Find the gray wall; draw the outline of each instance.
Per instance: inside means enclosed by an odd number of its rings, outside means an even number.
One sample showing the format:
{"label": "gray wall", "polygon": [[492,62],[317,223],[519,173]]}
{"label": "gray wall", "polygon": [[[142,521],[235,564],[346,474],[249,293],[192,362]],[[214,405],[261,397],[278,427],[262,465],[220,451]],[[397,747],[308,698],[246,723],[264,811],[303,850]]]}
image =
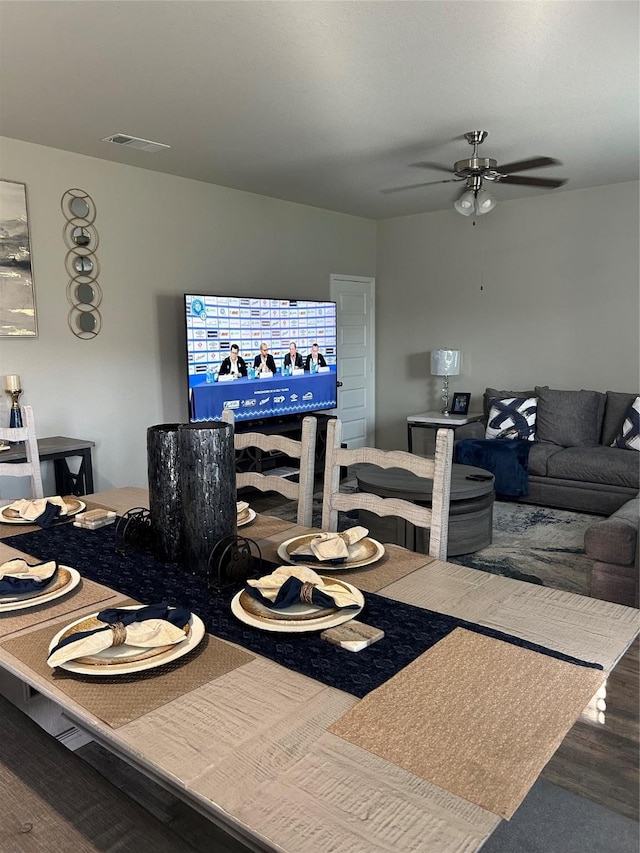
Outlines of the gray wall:
{"label": "gray wall", "polygon": [[[146,430],[149,425],[187,420],[187,391],[182,303],[184,291],[328,299],[330,274],[375,275],[375,222],[3,138],[0,142],[2,178],[24,182],[27,189],[39,333],[37,340],[0,340],[0,374],[19,373],[24,389],[22,402],[33,404],[39,436],[64,435],[95,440],[94,463],[97,489],[126,485],[146,486]],[[91,194],[97,209],[96,225],[100,239],[97,254],[101,268],[103,329],[94,340],[77,339],[68,329],[63,218],[59,202],[65,191],[76,186]],[[2,393],[0,421],[8,424],[8,401]],[[0,482],[0,496],[13,497],[7,488],[11,481]],[[49,494],[53,488],[52,471],[44,470]]]}
{"label": "gray wall", "polygon": [[[2,177],[27,183],[39,329],[37,340],[0,340],[0,374],[19,373],[24,383],[23,402],[35,406],[38,436],[59,434],[95,440],[96,488],[146,484],[146,427],[187,419],[182,293],[189,291],[328,298],[330,274],[377,275],[377,445],[392,448],[406,447],[406,416],[438,407],[440,380],[429,375],[428,352],[444,345],[463,350],[463,374],[452,380],[452,391],[471,391],[476,409],[485,385],[513,387],[548,383],[554,387],[639,390],[638,183],[546,194],[501,204],[475,224],[451,211],[374,222],[3,138],[0,142]],[[87,190],[96,202],[101,271],[103,330],[95,340],[80,341],[68,330],[61,196],[72,186]],[[0,422],[8,422],[8,399],[0,397]],[[48,491],[53,489],[52,471],[45,469]],[[0,481],[0,497],[13,496]]]}
{"label": "gray wall", "polygon": [[546,383],[555,388],[639,391],[639,255],[638,182],[545,194],[532,198],[502,203],[474,224],[452,210],[378,222],[377,305],[377,445],[388,448],[406,448],[406,416],[439,408],[441,380],[429,374],[428,353],[433,349],[447,346],[463,351],[462,374],[451,379],[451,391],[472,392],[471,409],[481,409],[481,394],[487,386],[518,389]]}

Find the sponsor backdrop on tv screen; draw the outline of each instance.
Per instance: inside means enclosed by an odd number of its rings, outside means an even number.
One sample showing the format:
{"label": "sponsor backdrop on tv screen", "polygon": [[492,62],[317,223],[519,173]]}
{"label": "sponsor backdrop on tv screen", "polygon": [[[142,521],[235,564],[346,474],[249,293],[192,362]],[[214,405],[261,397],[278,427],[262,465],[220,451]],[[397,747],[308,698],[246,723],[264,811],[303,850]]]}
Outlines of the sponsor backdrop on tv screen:
{"label": "sponsor backdrop on tv screen", "polygon": [[[336,302],[324,301],[185,294],[185,309],[190,415],[193,422],[220,418],[224,407],[233,409],[237,420],[265,418],[331,408],[336,407]],[[290,373],[284,369],[284,361],[293,341],[304,362],[316,342],[327,366],[314,374],[310,371]],[[221,363],[229,356],[232,344],[239,346],[239,354],[248,367],[248,376],[230,381],[218,381]],[[274,360],[276,372],[269,378],[253,378],[252,369],[263,341]]]}

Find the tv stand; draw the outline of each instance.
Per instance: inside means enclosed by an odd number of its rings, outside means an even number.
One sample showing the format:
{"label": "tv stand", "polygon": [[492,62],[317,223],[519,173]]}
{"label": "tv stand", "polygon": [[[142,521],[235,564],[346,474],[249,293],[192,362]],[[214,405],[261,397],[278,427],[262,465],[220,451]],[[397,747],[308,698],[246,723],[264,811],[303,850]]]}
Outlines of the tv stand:
{"label": "tv stand", "polygon": [[[297,416],[284,416],[280,418],[259,419],[235,423],[235,428],[238,433],[251,432],[257,432],[268,435],[284,435],[297,441],[301,441],[302,422],[303,418],[309,415],[317,418],[317,430],[315,456],[315,465],[316,473],[321,472],[324,466],[325,458],[327,426],[329,420],[336,416],[320,412],[312,412]],[[300,460],[292,459],[284,454],[277,451],[263,452],[260,448],[253,447],[236,452],[236,471],[241,472],[248,472],[265,473],[270,469],[291,463],[294,467],[298,467]]]}

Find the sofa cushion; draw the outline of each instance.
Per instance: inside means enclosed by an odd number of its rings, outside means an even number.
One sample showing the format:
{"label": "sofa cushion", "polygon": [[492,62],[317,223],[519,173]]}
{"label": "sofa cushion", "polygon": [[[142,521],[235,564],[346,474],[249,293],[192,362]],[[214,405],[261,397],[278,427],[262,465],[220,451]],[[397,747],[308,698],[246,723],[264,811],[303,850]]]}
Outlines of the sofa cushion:
{"label": "sofa cushion", "polygon": [[540,441],[550,442],[565,447],[594,447],[599,444],[606,396],[600,392],[583,390],[577,391],[568,391],[545,388],[536,389],[538,400],[536,438]]}
{"label": "sofa cushion", "polygon": [[603,423],[601,443],[605,446],[611,446],[614,441],[620,432],[625,416],[630,405],[632,405],[636,397],[636,393],[626,393],[606,391],[606,403]]}
{"label": "sofa cushion", "polygon": [[521,398],[536,397],[536,391],[532,390],[519,391],[505,390],[500,390],[493,388],[487,387],[484,394],[483,403],[484,416],[485,420],[488,419],[491,406],[492,399]]}
{"label": "sofa cushion", "polygon": [[586,483],[597,483],[634,489],[640,488],[640,457],[634,453],[629,453],[613,448],[599,446],[590,448],[569,447],[547,458],[547,475],[555,478],[580,481]]}
{"label": "sofa cushion", "polygon": [[511,397],[499,399],[492,399],[486,430],[485,439],[518,439],[531,441],[535,440],[535,429],[537,402],[536,397]]}
{"label": "sofa cushion", "polygon": [[555,454],[564,451],[560,446],[549,443],[536,442],[532,445],[529,457],[529,474],[537,476],[548,476],[548,459]]}
{"label": "sofa cushion", "polygon": [[611,446],[619,448],[640,451],[640,397],[639,395],[629,407],[626,413],[624,421],[618,435]]}
{"label": "sofa cushion", "polygon": [[640,496],[635,497],[624,504],[609,517],[611,518],[627,522],[633,525],[638,529],[640,526]]}
{"label": "sofa cushion", "polygon": [[585,553],[589,558],[606,563],[627,566],[634,564],[636,553],[638,533],[637,523],[635,526],[627,522],[613,517],[605,520],[596,522],[585,531],[584,542]]}

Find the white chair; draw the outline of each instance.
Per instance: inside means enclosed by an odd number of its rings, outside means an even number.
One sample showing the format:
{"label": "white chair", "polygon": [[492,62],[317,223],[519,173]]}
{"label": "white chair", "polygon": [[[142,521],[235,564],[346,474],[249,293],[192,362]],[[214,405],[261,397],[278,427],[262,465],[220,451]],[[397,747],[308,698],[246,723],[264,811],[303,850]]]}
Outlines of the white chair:
{"label": "white chair", "polygon": [[[337,419],[331,419],[328,424],[323,502],[322,530],[337,531],[338,511],[364,510],[379,516],[397,516],[418,527],[430,528],[429,555],[446,561],[453,447],[453,431],[448,429],[437,430],[435,458],[425,458],[403,451],[386,451],[367,447],[349,450],[341,447],[342,423]],[[340,493],[340,467],[368,463],[384,468],[398,468],[410,471],[419,477],[433,480],[433,495],[431,509],[400,498],[385,498],[367,493]]]}
{"label": "white chair", "polygon": [[[315,450],[317,430],[317,421],[315,417],[307,416],[302,420],[301,441],[278,435],[272,435],[255,432],[234,432],[234,445],[236,452],[252,448],[258,448],[263,452],[279,451],[289,457],[300,459],[299,482],[294,482],[286,478],[254,472],[236,472],[236,485],[238,489],[250,486],[264,492],[273,491],[298,502],[297,523],[307,527],[312,525],[313,498],[315,467]],[[222,420],[233,425],[235,420],[232,411],[225,409],[222,415]]]}
{"label": "white chair", "polygon": [[23,442],[26,456],[26,462],[3,462],[0,451],[0,476],[29,477],[31,481],[31,498],[43,498],[44,496],[34,418],[32,408],[29,404],[21,408],[24,427],[15,428],[0,428],[0,440],[12,442]]}

